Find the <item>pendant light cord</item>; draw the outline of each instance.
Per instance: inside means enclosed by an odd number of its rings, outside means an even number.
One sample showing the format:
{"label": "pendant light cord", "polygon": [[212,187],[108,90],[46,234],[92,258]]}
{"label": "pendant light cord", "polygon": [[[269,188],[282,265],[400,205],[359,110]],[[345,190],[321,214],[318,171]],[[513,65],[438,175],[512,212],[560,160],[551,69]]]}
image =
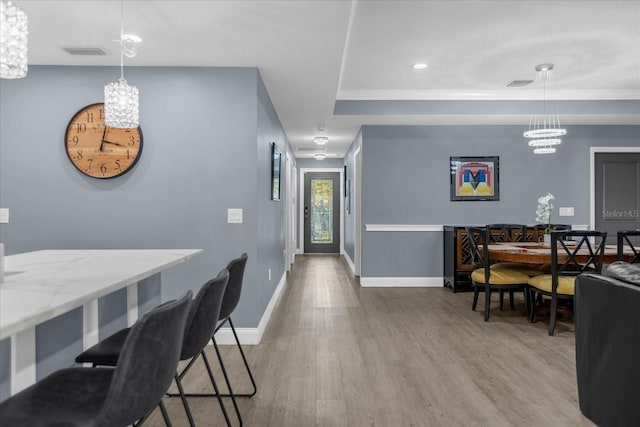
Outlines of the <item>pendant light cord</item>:
{"label": "pendant light cord", "polygon": [[124,52],[123,40],[124,38],[124,0],[121,0],[121,27],[120,42],[120,46],[121,50],[120,55],[121,65],[120,63],[121,69],[121,80],[124,80],[123,62]]}

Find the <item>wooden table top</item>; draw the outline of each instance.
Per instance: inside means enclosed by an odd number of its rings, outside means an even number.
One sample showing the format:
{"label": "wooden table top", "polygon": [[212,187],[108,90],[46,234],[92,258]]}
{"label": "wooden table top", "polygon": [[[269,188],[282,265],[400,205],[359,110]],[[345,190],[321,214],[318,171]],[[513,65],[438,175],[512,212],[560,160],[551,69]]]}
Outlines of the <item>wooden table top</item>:
{"label": "wooden table top", "polygon": [[[488,245],[490,259],[498,261],[523,263],[528,264],[551,264],[551,248],[549,244],[533,242],[510,242],[508,243],[501,243]],[[605,245],[604,263],[609,264],[617,261],[617,247],[614,245]],[[588,261],[589,257],[589,251],[581,248],[576,257],[577,262]],[[558,253],[561,261],[563,259],[560,249]],[[630,252],[628,256],[633,256]]]}

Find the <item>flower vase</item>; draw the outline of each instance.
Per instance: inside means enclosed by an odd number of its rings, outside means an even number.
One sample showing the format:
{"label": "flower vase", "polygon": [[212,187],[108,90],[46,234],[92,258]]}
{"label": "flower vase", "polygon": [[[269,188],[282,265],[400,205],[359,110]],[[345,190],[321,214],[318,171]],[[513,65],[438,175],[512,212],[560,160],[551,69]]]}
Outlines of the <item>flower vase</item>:
{"label": "flower vase", "polygon": [[543,236],[543,243],[549,245],[551,244],[551,234],[546,234],[546,232]]}

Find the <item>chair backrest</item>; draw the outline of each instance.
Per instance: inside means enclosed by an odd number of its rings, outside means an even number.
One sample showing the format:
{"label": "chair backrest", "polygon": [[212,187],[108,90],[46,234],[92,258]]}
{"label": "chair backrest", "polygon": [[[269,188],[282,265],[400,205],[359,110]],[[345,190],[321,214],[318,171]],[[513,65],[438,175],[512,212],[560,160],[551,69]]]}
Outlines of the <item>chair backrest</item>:
{"label": "chair backrest", "polygon": [[489,224],[485,226],[489,231],[490,242],[494,243],[501,242],[516,242],[525,241],[527,236],[527,229],[526,225],[516,224]]}
{"label": "chair backrest", "polygon": [[220,311],[219,320],[223,320],[228,318],[234,310],[238,303],[240,298],[244,272],[247,260],[247,254],[243,253],[240,257],[229,262],[226,268],[229,272],[229,278],[227,286]]}
{"label": "chair backrest", "polygon": [[489,230],[484,227],[475,227],[467,226],[465,228],[468,236],[470,257],[470,261],[474,268],[483,268],[489,265],[488,251],[484,251],[480,250],[480,247],[486,247],[487,243],[490,240],[489,235]]}
{"label": "chair backrest", "polygon": [[226,289],[229,277],[229,271],[225,268],[220,272],[216,278],[210,280],[204,284],[196,296],[191,306],[186,326],[180,360],[184,360],[189,359],[201,352],[213,335],[217,324],[224,294]]}
{"label": "chair backrest", "polygon": [[[640,230],[636,230],[618,231],[617,236],[617,260],[626,261],[630,263],[640,263]],[[626,248],[632,252],[632,259],[625,259],[624,251]]]}
{"label": "chair backrest", "polygon": [[[539,242],[543,241],[543,237],[548,226],[548,224],[537,224],[528,228],[533,230],[533,236],[532,241]],[[552,231],[568,231],[572,230],[572,226],[569,224],[550,224]]]}
{"label": "chair backrest", "polygon": [[158,403],[164,395],[173,380],[178,364],[186,322],[192,298],[192,292],[188,291],[180,299],[162,304],[142,316],[132,327],[123,345],[103,407],[95,422],[95,426],[108,426],[129,425],[147,415]]}
{"label": "chair backrest", "polygon": [[607,232],[574,230],[576,231],[555,231],[551,233],[551,255],[552,292],[557,288],[559,276],[576,276],[584,272],[590,272],[601,273],[603,264]]}

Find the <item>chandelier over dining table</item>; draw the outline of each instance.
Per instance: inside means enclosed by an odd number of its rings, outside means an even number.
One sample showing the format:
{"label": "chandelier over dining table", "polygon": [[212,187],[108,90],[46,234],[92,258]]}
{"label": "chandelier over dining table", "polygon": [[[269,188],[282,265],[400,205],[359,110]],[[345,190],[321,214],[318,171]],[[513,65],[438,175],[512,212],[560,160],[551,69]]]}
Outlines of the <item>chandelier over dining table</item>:
{"label": "chandelier over dining table", "polygon": [[523,132],[524,137],[529,138],[528,145],[534,148],[534,153],[539,154],[548,154],[557,152],[555,146],[559,145],[562,141],[560,137],[566,135],[566,129],[562,128],[560,124],[559,113],[548,110],[547,101],[547,84],[551,83],[553,79],[552,71],[555,65],[551,63],[543,63],[535,66],[536,73],[536,79],[542,83],[543,87],[542,112],[534,115],[530,119],[528,131]]}

